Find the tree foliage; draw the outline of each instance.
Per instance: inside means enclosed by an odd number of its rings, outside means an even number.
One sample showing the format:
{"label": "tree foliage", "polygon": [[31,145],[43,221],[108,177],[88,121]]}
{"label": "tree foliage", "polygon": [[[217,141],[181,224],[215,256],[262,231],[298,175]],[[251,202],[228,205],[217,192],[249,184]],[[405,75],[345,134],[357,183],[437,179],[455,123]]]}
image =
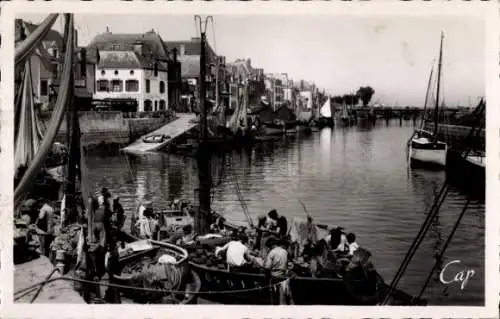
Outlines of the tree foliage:
{"label": "tree foliage", "polygon": [[363,106],[367,106],[369,103],[372,97],[375,92],[374,89],[369,86],[364,87],[362,86],[357,90],[356,94],[362,102],[363,104]]}

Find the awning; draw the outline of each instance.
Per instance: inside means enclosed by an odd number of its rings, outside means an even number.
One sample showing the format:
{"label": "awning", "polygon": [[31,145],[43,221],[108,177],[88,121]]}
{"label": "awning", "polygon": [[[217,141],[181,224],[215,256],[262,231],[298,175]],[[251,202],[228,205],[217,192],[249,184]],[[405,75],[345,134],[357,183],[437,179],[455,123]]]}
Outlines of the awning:
{"label": "awning", "polygon": [[121,98],[123,99],[110,99],[94,100],[92,101],[92,105],[105,105],[109,106],[114,105],[134,105],[134,106],[138,105],[138,103],[136,99],[125,99]]}

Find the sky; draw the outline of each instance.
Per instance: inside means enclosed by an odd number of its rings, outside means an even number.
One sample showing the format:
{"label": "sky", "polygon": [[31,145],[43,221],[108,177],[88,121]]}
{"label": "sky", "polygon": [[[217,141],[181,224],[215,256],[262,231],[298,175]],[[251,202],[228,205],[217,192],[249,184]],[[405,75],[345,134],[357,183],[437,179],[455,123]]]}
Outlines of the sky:
{"label": "sky", "polygon": [[[444,32],[442,79],[444,102],[448,106],[476,104],[479,96],[485,96],[485,24],[480,18],[449,16],[415,17],[377,16],[266,16],[250,15],[246,16],[215,15],[213,28],[209,25],[206,38],[219,55],[225,55],[228,62],[240,58],[251,58],[253,67],[263,68],[266,73],[286,73],[295,81],[302,79],[315,82],[317,86],[332,95],[353,93],[361,86],[370,86],[376,91],[371,101],[388,105],[411,106],[423,106],[427,83],[433,60],[438,60],[440,32]],[[189,39],[198,35],[192,15],[167,15],[163,16],[131,15],[83,15],[75,14],[75,26],[79,32],[78,41],[81,46],[88,44],[95,35],[106,31],[107,26],[114,33],[142,33],[153,29],[160,34],[164,41]],[[35,15],[24,15],[19,17],[35,23],[41,22],[45,16]],[[60,17],[53,27],[62,31],[63,22]]]}

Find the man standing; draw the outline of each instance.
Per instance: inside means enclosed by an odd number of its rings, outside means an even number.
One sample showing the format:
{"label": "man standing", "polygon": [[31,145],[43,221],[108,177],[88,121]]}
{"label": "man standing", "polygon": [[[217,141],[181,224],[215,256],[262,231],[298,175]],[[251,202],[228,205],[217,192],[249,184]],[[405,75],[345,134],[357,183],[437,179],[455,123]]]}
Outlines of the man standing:
{"label": "man standing", "polygon": [[54,214],[54,209],[45,202],[40,209],[38,217],[35,223],[38,230],[37,232],[39,236],[40,240],[40,246],[41,254],[45,256],[49,257],[51,243],[54,237],[54,222],[53,218]]}
{"label": "man standing", "polygon": [[271,276],[285,276],[287,272],[288,262],[288,253],[286,249],[286,241],[282,240],[277,240],[271,237],[266,244],[270,249],[269,254],[268,254],[264,263],[264,268],[269,272]]}

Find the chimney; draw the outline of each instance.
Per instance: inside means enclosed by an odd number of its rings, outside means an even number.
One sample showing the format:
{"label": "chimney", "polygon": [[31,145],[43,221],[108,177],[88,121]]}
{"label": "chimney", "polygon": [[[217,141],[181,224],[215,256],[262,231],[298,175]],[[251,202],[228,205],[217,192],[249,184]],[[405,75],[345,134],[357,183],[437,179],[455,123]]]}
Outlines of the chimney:
{"label": "chimney", "polygon": [[186,45],[182,44],[180,46],[180,55],[182,58],[185,54],[185,46]]}
{"label": "chimney", "polygon": [[138,41],[134,43],[134,50],[137,54],[142,55],[143,55],[143,43],[139,41]]}
{"label": "chimney", "polygon": [[173,61],[176,62],[177,62],[177,48],[174,48],[173,51]]}

